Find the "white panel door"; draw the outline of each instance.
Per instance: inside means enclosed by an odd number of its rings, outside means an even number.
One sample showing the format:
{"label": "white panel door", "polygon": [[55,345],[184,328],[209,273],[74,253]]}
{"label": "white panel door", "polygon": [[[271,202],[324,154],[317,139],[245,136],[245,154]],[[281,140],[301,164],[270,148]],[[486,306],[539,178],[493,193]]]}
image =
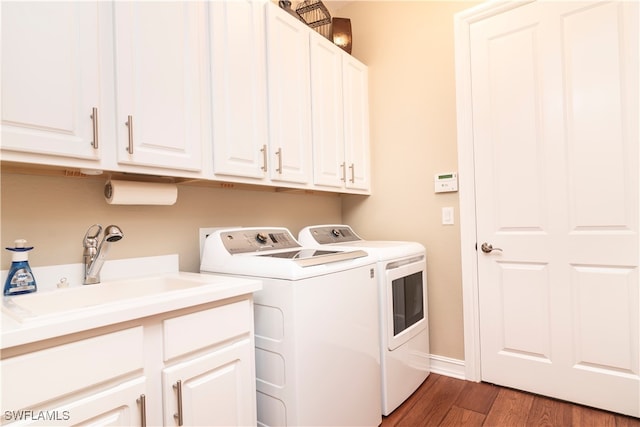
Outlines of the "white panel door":
{"label": "white panel door", "polygon": [[204,40],[206,17],[203,4],[195,2],[114,2],[116,57],[118,163],[175,169],[199,171],[202,167],[202,149],[205,143],[203,130],[202,103],[205,98],[204,72],[201,65],[207,52]]}
{"label": "white panel door", "polygon": [[[639,261],[638,86],[638,2],[534,2],[470,25],[475,165],[479,300],[482,380],[640,417],[640,377],[638,265]],[[480,248],[484,242],[496,249],[486,252]]]}

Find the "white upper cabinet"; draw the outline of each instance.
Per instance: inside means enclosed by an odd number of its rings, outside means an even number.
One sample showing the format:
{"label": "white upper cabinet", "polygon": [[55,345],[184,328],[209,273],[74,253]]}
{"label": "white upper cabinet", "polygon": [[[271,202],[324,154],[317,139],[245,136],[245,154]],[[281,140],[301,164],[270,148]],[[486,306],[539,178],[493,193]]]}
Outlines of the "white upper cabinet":
{"label": "white upper cabinet", "polygon": [[117,108],[116,117],[117,147],[117,162],[121,164],[198,171],[203,168],[203,147],[206,142],[203,121],[203,107],[206,89],[204,82],[207,48],[204,40],[206,19],[203,2],[114,2],[114,16]]}
{"label": "white upper cabinet", "polygon": [[344,156],[345,150],[344,119],[342,76],[342,53],[330,42],[324,38],[310,36],[311,65],[313,149],[314,155],[314,184],[342,189],[345,185],[346,165]]}
{"label": "white upper cabinet", "polygon": [[104,107],[101,92],[102,79],[100,68],[102,51],[100,45],[99,22],[100,5],[96,2],[68,2],[60,3],[38,2],[2,2],[2,141],[3,159],[46,163],[51,158],[64,162],[57,156],[98,161],[104,144],[101,122]]}
{"label": "white upper cabinet", "polygon": [[268,178],[268,128],[265,41],[264,2],[252,0],[209,2],[212,110],[213,156],[213,171],[215,175],[223,175],[263,179]]}
{"label": "white upper cabinet", "polygon": [[365,192],[370,189],[368,97],[368,71],[367,67],[322,37],[311,34],[311,67],[313,140],[314,162],[314,185],[334,188],[340,190],[359,190]]}
{"label": "white upper cabinet", "polygon": [[348,189],[370,191],[370,151],[369,122],[368,77],[368,68],[356,59],[348,55],[343,55],[343,90],[344,112],[345,160],[347,170],[346,177],[346,185]]}
{"label": "white upper cabinet", "polygon": [[275,5],[268,3],[266,11],[268,99],[269,115],[269,172],[271,180],[305,184],[311,181],[312,146],[311,141],[311,115],[309,45],[309,28]]}
{"label": "white upper cabinet", "polygon": [[69,2],[15,1],[2,3],[2,160],[67,168],[92,169],[277,186],[282,187],[366,194],[370,191],[367,68],[282,9],[268,0],[201,1],[93,1]]}

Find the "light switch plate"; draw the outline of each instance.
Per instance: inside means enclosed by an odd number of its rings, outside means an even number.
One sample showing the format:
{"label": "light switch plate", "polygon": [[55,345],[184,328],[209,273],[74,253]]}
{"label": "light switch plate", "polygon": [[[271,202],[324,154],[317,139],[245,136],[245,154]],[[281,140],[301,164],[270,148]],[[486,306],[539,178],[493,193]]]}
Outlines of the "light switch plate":
{"label": "light switch plate", "polygon": [[443,207],[442,210],[442,224],[445,225],[453,225],[454,223],[454,208],[452,207]]}

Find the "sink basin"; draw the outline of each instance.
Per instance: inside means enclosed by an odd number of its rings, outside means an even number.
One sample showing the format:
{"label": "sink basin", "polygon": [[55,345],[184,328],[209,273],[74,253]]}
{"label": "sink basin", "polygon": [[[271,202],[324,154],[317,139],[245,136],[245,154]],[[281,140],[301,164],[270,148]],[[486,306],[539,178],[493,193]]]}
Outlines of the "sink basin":
{"label": "sink basin", "polygon": [[112,281],[98,284],[23,295],[5,298],[2,307],[3,312],[20,321],[39,319],[43,317],[108,304],[117,303],[140,298],[149,298],[177,291],[182,291],[211,283],[209,279],[198,277],[190,277],[182,275],[171,275]]}

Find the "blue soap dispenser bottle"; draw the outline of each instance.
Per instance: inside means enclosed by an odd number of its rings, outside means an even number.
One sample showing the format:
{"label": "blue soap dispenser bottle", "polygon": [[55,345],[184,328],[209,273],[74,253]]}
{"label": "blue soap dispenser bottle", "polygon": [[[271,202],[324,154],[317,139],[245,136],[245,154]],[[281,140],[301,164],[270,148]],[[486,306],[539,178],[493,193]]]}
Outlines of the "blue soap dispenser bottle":
{"label": "blue soap dispenser bottle", "polygon": [[16,247],[7,247],[6,249],[13,252],[12,259],[12,263],[4,287],[4,296],[9,296],[29,293],[37,291],[37,285],[31,269],[28,262],[28,252],[34,247],[27,247],[25,239],[18,239],[14,241]]}

